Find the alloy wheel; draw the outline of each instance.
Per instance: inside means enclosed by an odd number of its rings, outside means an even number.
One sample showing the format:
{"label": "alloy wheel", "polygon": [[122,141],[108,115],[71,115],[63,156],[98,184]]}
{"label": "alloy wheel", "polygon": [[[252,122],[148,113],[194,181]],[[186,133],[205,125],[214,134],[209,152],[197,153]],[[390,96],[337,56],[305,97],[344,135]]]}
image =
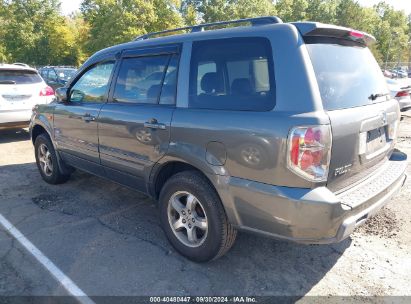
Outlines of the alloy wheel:
{"label": "alloy wheel", "polygon": [[48,148],[45,144],[41,144],[38,148],[38,157],[40,166],[43,173],[47,176],[51,176],[53,173],[53,164],[51,154]]}
{"label": "alloy wheel", "polygon": [[168,204],[168,218],[169,224],[174,234],[180,242],[189,247],[198,247],[202,245],[206,238],[208,233],[208,220],[201,202],[192,194],[186,191],[180,191],[173,194],[170,198]]}

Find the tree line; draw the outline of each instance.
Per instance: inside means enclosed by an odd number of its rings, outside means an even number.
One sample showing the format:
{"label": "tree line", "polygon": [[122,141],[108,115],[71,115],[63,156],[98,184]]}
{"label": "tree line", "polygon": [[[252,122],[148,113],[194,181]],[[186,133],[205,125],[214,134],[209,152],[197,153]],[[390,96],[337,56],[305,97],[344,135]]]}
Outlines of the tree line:
{"label": "tree line", "polygon": [[68,16],[63,16],[61,12],[61,4],[59,0],[0,0],[0,62],[22,62],[37,66],[44,65],[71,65],[78,66],[93,53],[108,46],[133,40],[137,36],[145,33],[201,23],[268,15],[278,15],[284,22],[308,20],[345,26],[367,32],[375,36],[378,42],[370,48],[381,65],[385,61],[409,61],[410,52],[411,16],[407,16],[403,11],[396,10],[383,0],[372,8],[362,6],[355,0],[181,0],[82,0],[80,11]]}

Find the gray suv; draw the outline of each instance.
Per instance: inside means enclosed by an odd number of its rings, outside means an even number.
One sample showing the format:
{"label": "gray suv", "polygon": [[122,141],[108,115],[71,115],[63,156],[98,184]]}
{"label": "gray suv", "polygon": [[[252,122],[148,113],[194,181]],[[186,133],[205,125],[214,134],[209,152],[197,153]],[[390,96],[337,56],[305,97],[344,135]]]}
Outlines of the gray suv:
{"label": "gray suv", "polygon": [[31,121],[31,133],[37,164],[43,179],[50,184],[65,183],[75,168],[106,178],[148,194],[158,202],[160,221],[167,237],[176,250],[190,259],[201,262],[221,257],[234,244],[237,230],[254,232],[268,236],[303,243],[332,243],[341,241],[350,235],[356,227],[372,216],[401,188],[405,181],[406,155],[394,149],[400,117],[398,102],[390,97],[382,72],[367,46],[375,39],[368,34],[341,27],[311,22],[283,23],[278,17],[262,17],[202,25],[180,29],[190,33],[153,38],[167,32],[146,34],[132,42],[111,47],[98,52],[90,58],[64,88],[57,89],[54,103],[35,107]]}

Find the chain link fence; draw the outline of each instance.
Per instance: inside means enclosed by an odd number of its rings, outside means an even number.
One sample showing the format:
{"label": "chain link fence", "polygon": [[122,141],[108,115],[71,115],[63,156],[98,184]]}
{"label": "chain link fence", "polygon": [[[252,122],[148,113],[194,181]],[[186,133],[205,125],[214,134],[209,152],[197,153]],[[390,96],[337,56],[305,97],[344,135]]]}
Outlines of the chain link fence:
{"label": "chain link fence", "polygon": [[385,62],[381,64],[380,63],[381,68],[387,70],[399,69],[405,71],[411,71],[411,62]]}

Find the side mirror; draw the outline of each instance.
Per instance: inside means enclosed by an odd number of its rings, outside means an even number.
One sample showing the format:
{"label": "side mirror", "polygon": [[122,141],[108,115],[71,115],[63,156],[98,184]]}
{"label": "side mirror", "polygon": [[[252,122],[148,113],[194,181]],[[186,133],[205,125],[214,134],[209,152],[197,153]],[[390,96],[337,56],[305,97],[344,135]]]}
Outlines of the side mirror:
{"label": "side mirror", "polygon": [[56,102],[57,101],[59,103],[64,103],[68,101],[68,88],[62,87],[55,89]]}

